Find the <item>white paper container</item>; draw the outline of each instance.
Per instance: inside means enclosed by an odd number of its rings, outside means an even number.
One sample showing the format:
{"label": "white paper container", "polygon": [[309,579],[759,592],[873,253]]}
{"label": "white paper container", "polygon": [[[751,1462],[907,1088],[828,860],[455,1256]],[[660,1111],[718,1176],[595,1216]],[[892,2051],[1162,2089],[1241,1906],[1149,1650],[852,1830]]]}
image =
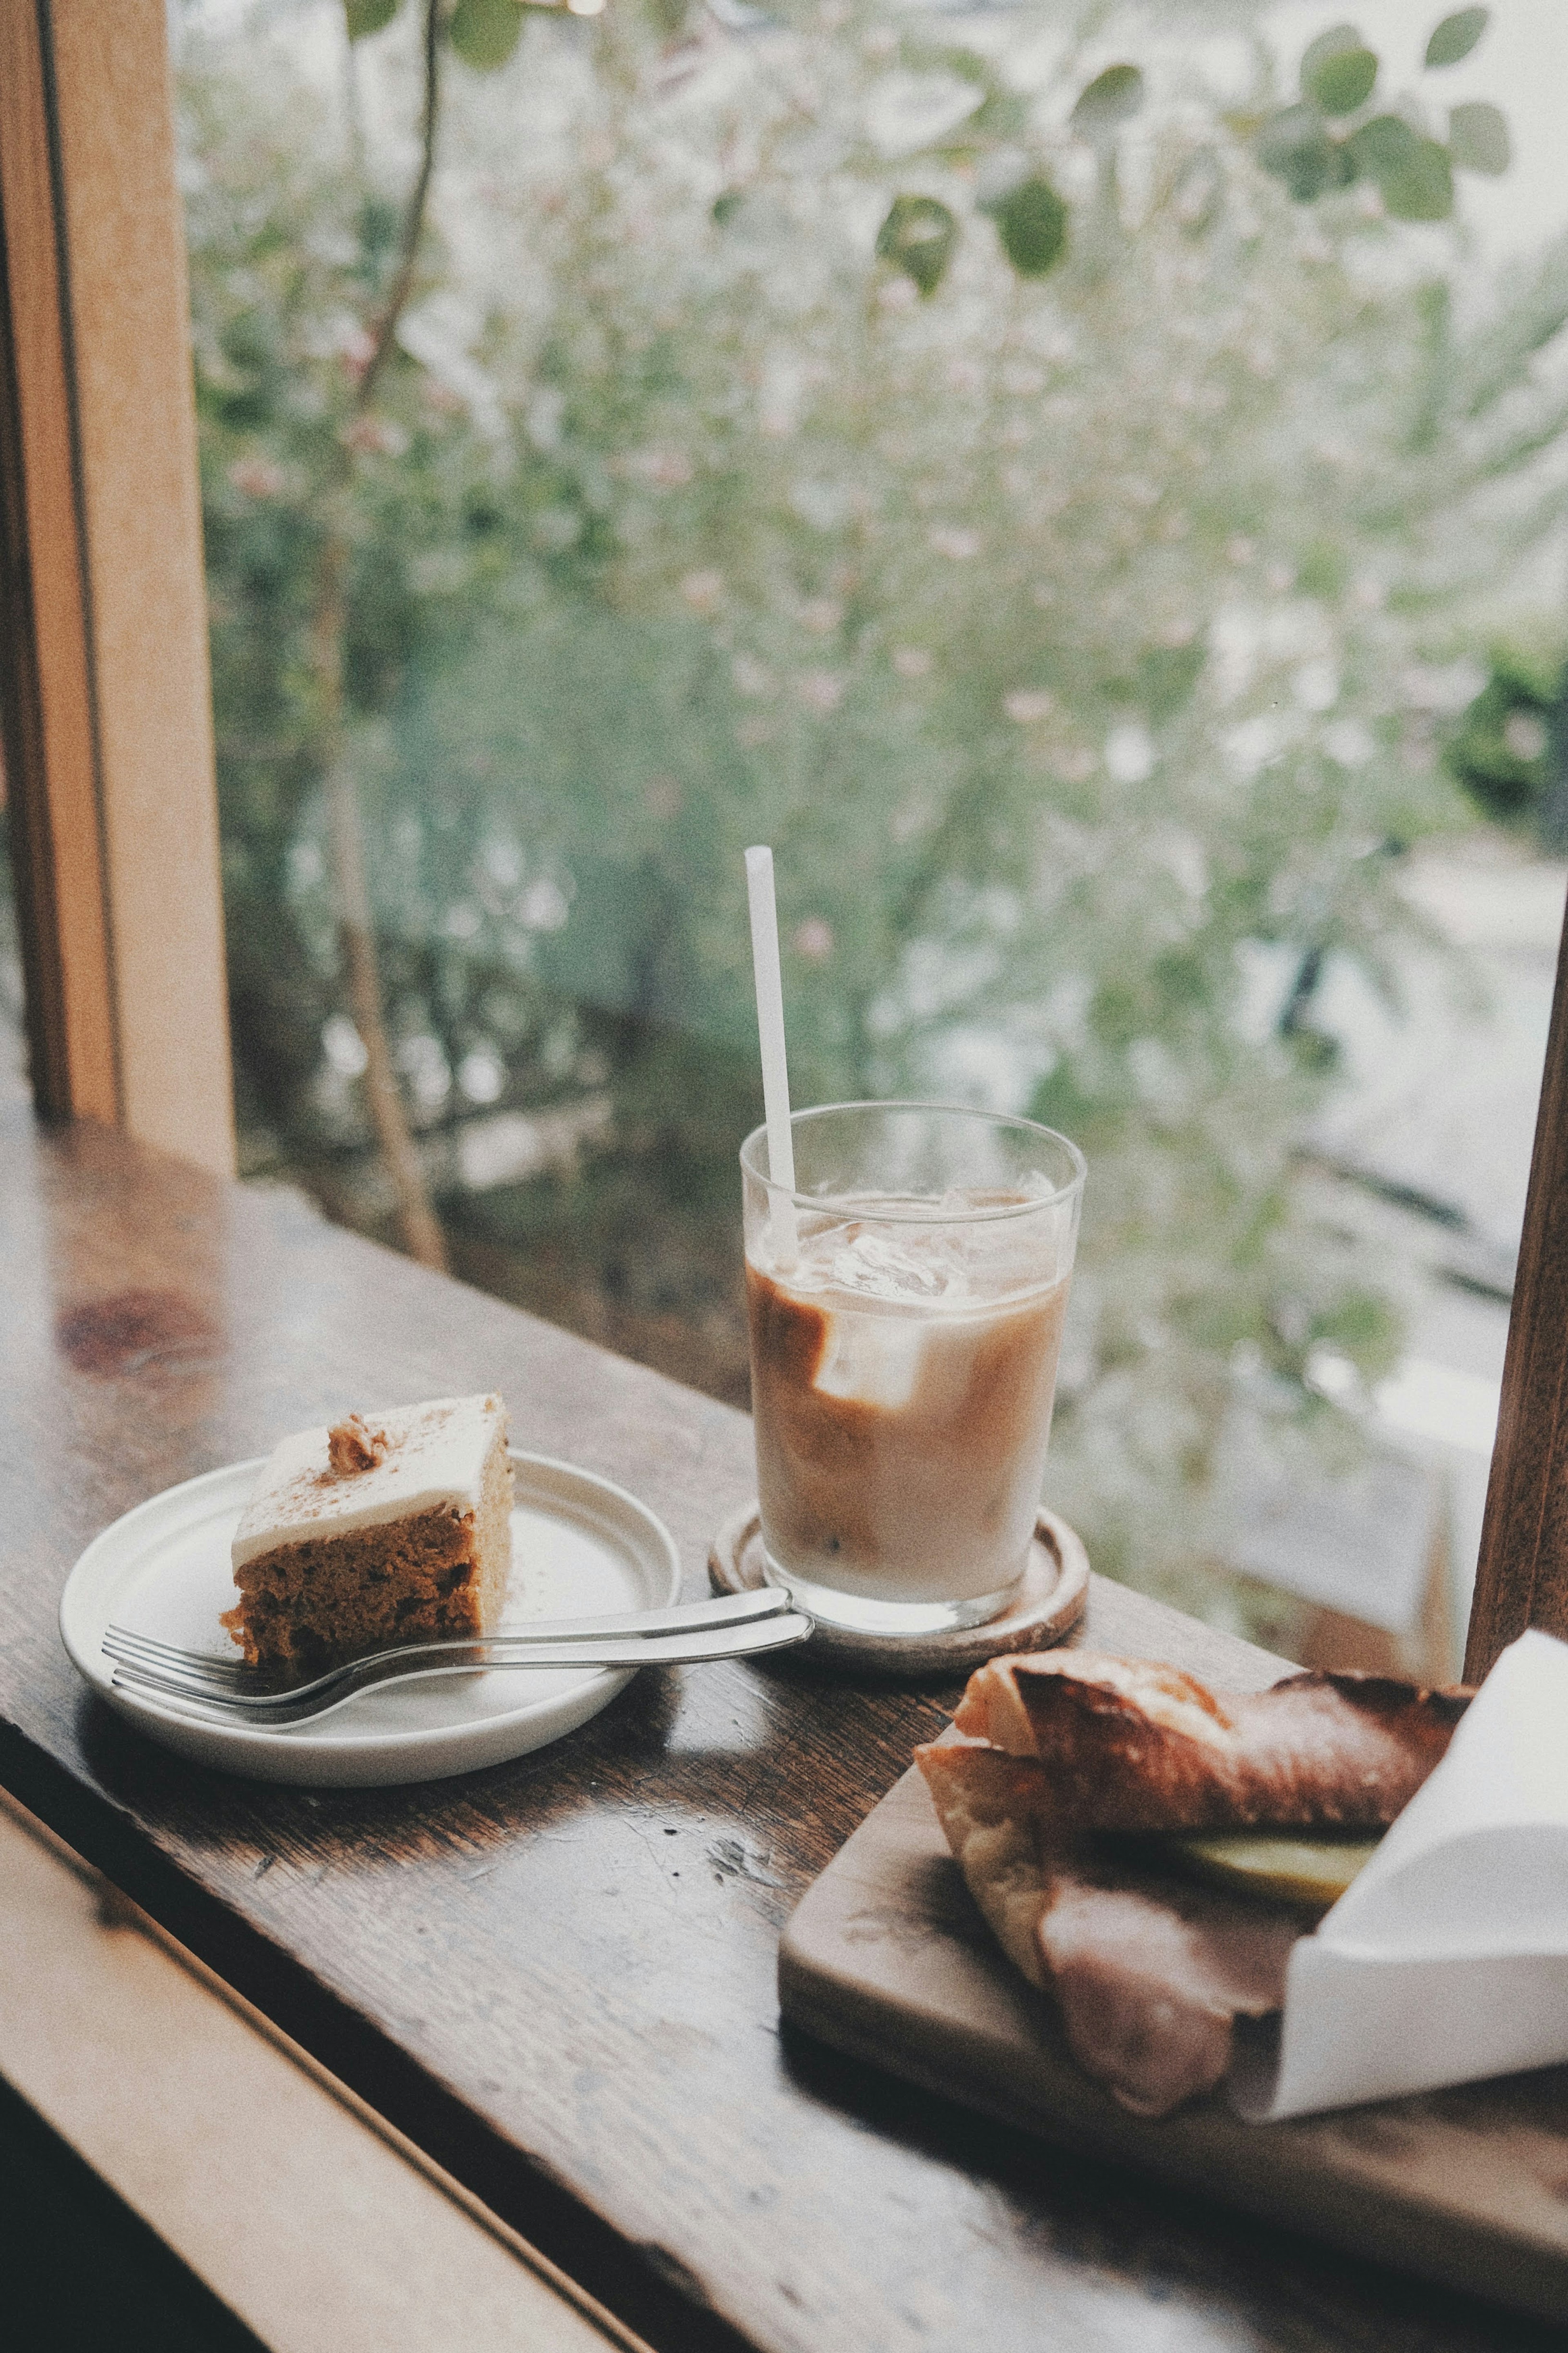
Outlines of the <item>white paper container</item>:
{"label": "white paper container", "polygon": [[1238,2112],[1261,2122],[1568,2061],[1568,1645],[1531,1630],[1503,1652],[1456,1732],[1447,1756],[1383,1839],[1374,1856],[1312,1934],[1299,1940],[1289,1957],[1285,2010],[1276,2037],[1242,2035],[1228,2089]]}

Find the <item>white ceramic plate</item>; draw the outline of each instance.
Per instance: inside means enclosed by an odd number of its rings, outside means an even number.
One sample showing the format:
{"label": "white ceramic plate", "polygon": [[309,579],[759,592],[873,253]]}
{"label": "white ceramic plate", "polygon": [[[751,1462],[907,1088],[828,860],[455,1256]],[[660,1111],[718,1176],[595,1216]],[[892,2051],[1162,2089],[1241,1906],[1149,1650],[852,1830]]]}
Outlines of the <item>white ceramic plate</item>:
{"label": "white ceramic plate", "polygon": [[[123,1515],[89,1544],[68,1577],[59,1609],[62,1639],[75,1666],[109,1704],[165,1746],[188,1759],[250,1778],[321,1787],[392,1785],[437,1778],[510,1759],[560,1737],[595,1715],[629,1683],[634,1670],[489,1670],[387,1687],[361,1694],[315,1725],[267,1729],[199,1722],[138,1694],[115,1688],[100,1644],[110,1623],[195,1649],[237,1657],[217,1620],[235,1599],[229,1546],[239,1514],[262,1466],[259,1458],[215,1472],[165,1491]],[[632,1495],[600,1477],[551,1459],[511,1451],[517,1497],[512,1515],[513,1570],[503,1623],[516,1631],[532,1619],[667,1606],[678,1599],[681,1571],[676,1544],[665,1525]]]}

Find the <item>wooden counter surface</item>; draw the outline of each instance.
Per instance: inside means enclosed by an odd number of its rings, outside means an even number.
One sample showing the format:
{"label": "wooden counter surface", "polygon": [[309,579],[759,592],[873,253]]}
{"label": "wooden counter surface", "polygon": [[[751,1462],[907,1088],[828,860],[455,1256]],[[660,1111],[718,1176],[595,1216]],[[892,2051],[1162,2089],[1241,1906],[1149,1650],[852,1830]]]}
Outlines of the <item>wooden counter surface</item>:
{"label": "wooden counter surface", "polygon": [[[517,1764],[416,1789],[309,1794],[206,1774],[163,1755],[86,1694],[58,1645],[55,1610],[70,1564],[106,1522],[170,1483],[266,1449],[282,1433],[353,1407],[497,1388],[509,1398],[516,1442],[603,1472],[641,1494],[674,1529],[696,1595],[710,1532],[752,1489],[746,1418],[325,1224],[289,1193],[228,1187],[90,1125],[51,1133],[8,1106],[0,1131],[0,1783],[663,2353],[747,2346],[774,2353],[1511,2353],[1560,2338],[987,2124],[780,2031],[774,1978],[778,1930],[808,1883],[942,1722],[952,1692],[868,1691],[785,1666],[647,1672],[584,1731]],[[1086,1635],[1096,1645],[1175,1659],[1233,1686],[1271,1679],[1267,1657],[1097,1580]]]}

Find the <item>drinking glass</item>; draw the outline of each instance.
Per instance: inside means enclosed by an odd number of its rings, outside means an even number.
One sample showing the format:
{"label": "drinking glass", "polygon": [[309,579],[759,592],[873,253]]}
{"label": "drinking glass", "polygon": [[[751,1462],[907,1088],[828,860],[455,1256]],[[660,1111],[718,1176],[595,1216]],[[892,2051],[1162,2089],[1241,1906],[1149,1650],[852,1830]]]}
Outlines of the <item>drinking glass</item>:
{"label": "drinking glass", "polygon": [[762,1529],[767,1575],[819,1621],[860,1633],[911,1637],[982,1623],[1009,1606],[1026,1570],[1039,1501],[1085,1174],[1084,1155],[1063,1135],[1030,1121],[952,1104],[900,1102],[834,1104],[795,1112],[791,1122],[796,1176],[793,1190],[772,1180],[765,1127],[742,1146],[748,1308]]}

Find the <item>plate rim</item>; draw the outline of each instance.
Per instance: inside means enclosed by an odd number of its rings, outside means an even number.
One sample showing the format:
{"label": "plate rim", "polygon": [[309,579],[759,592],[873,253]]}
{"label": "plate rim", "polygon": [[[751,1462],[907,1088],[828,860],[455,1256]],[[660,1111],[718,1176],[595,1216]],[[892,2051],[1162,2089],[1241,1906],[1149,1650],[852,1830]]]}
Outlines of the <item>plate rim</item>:
{"label": "plate rim", "polygon": [[[199,1720],[115,1685],[100,1649],[87,1654],[69,1629],[68,1613],[82,1607],[81,1588],[98,1553],[135,1521],[192,1491],[258,1471],[268,1458],[258,1455],[197,1473],[132,1505],[93,1536],[73,1563],[61,1592],[56,1619],[63,1649],[88,1688],[118,1714],[155,1738],[161,1727],[206,1735],[232,1749],[237,1767],[241,1757],[289,1757],[302,1766],[319,1754],[342,1764],[380,1756],[414,1757],[427,1750],[492,1743],[512,1727],[522,1729],[557,1702],[546,1697],[458,1724],[333,1735],[326,1731],[285,1739],[263,1727]],[[607,1476],[561,1458],[508,1446],[511,1467],[564,1475],[564,1482],[612,1499],[648,1534],[668,1576],[655,1607],[672,1605],[679,1597],[682,1571],[679,1545],[664,1520],[640,1498]],[[635,1667],[588,1670],[591,1679],[577,1686],[578,1700],[601,1690],[604,1705],[639,1671]]]}

